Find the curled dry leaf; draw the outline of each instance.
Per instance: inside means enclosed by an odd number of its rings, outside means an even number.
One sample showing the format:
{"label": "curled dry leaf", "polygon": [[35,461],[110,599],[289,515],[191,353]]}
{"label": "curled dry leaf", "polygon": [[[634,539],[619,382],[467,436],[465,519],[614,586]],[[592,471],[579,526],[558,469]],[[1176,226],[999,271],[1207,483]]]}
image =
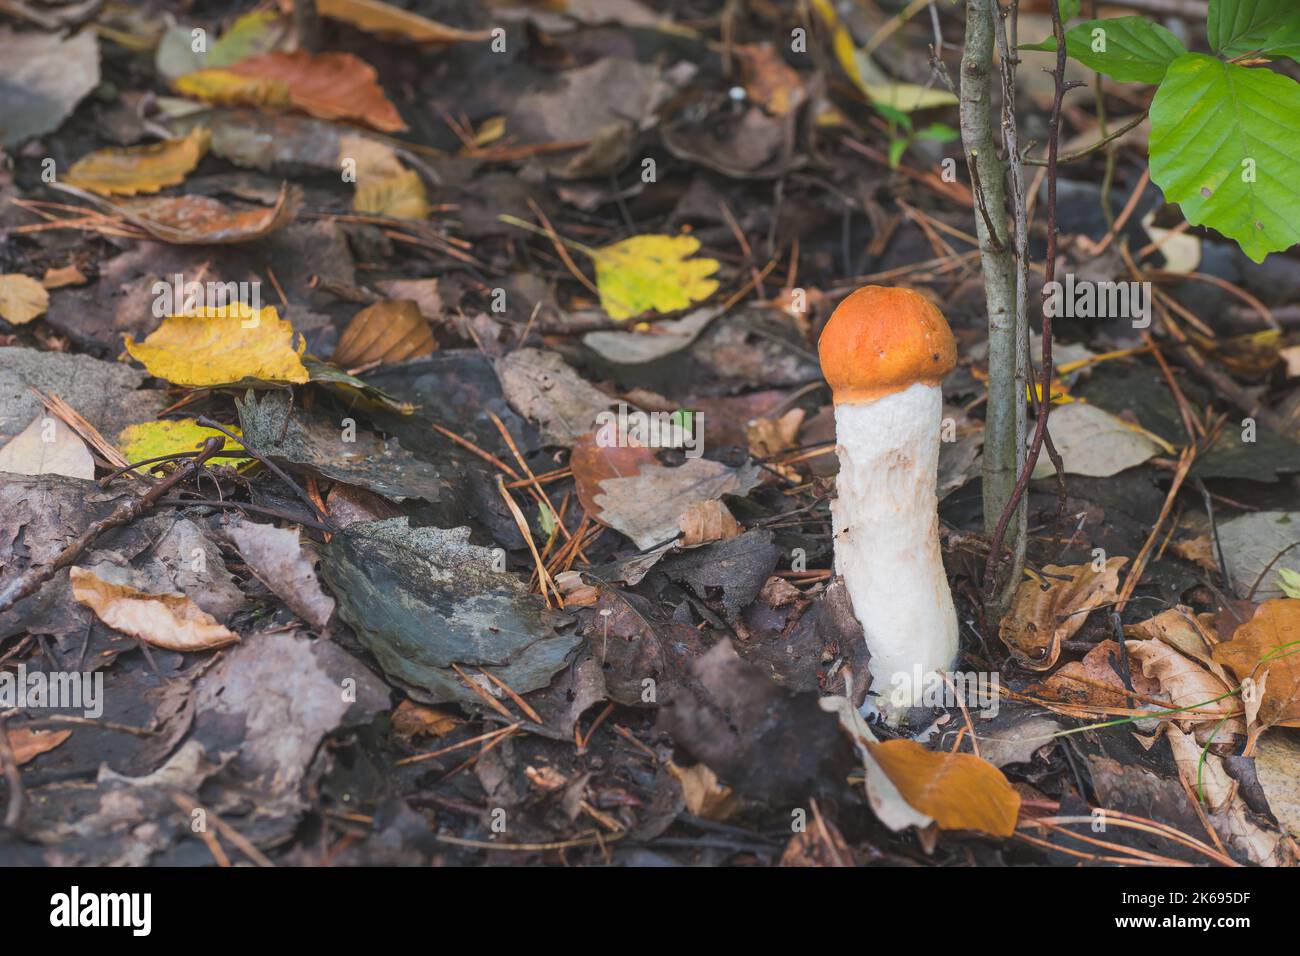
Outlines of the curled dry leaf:
{"label": "curled dry leaf", "polygon": [[415,302],[408,300],[390,300],[379,301],[359,311],[344,329],[331,359],[333,363],[345,369],[377,364],[388,364],[431,355],[437,348],[430,325]]}
{"label": "curled dry leaf", "polygon": [[732,790],[719,782],[717,775],[703,762],[684,768],[670,761],[666,767],[681,786],[686,809],[693,815],[706,819],[722,821],[733,815],[739,806],[739,801]]}
{"label": "curled dry leaf", "polygon": [[38,756],[56,748],[70,737],[72,732],[68,730],[54,731],[39,731],[26,728],[7,729],[8,742],[17,765],[21,766]]}
{"label": "curled dry leaf", "polygon": [[1125,645],[1131,657],[1140,664],[1144,676],[1157,680],[1174,708],[1195,708],[1191,712],[1180,714],[1177,719],[1182,722],[1220,720],[1239,708],[1227,684],[1204,667],[1184,656],[1165,643],[1153,640],[1128,640]]}
{"label": "curled dry leaf", "polygon": [[1243,685],[1243,695],[1258,694],[1258,720],[1264,726],[1300,726],[1300,599],[1278,598],[1266,601],[1258,607],[1253,618],[1237,627],[1231,641],[1214,647],[1213,659],[1230,668]]}
{"label": "curled dry leaf", "polygon": [[162,241],[174,244],[230,244],[248,242],[261,238],[293,221],[296,203],[292,201],[286,183],[273,207],[253,206],[232,207],[210,197],[190,194],[176,197],[165,197],[121,203],[118,208],[127,219]]}
{"label": "curled dry leaf", "polygon": [[402,219],[418,220],[427,218],[430,210],[423,181],[418,173],[403,166],[393,149],[384,144],[365,136],[347,135],[339,139],[339,168],[352,171],[355,176],[356,189],[353,200],[353,210],[359,213]]}
{"label": "curled dry leaf", "polygon": [[1123,631],[1127,637],[1145,640],[1159,640],[1204,665],[1227,686],[1236,686],[1221,664],[1213,659],[1212,652],[1218,641],[1213,636],[1215,629],[1214,615],[1208,614],[1197,615],[1192,609],[1179,604],[1141,623],[1126,626]]}
{"label": "curled dry leaf", "polygon": [[193,387],[209,387],[246,381],[306,383],[310,376],[301,359],[306,346],[301,337],[295,347],[295,333],[289,322],[280,319],[275,308],[268,306],[257,311],[242,302],[218,308],[202,308],[192,315],[167,316],[161,326],[138,344],[129,334],[124,342],[128,353],[143,364],[151,374],[178,385]]}
{"label": "curled dry leaf", "polygon": [[678,519],[679,527],[684,534],[678,543],[683,547],[689,548],[713,542],[734,538],[741,534],[743,529],[722,501],[717,498],[693,503]]}
{"label": "curled dry leaf", "polygon": [[[1117,642],[1109,640],[1097,644],[1079,661],[1068,663],[1055,672],[1040,685],[1029,689],[1030,693],[1051,701],[1092,708],[1121,708],[1133,706],[1144,710],[1146,705],[1131,698],[1117,668],[1122,666],[1121,648]],[[1133,692],[1147,698],[1160,699],[1161,689],[1159,682],[1144,675],[1140,668],[1133,668],[1130,674]]]}
{"label": "curled dry leaf", "polygon": [[1071,637],[1081,628],[1092,609],[1114,601],[1118,592],[1118,574],[1129,558],[1113,557],[1107,561],[1102,571],[1096,571],[1092,564],[1065,566],[1046,565],[1043,570],[1049,582],[1045,589],[1032,579],[1021,582],[1017,588],[1012,607],[1000,624],[1000,637],[1018,659],[1029,669],[1046,670],[1053,666],[1059,657],[1061,642]]}
{"label": "curled dry leaf", "polygon": [[197,165],[207,151],[210,139],[207,129],[196,128],[186,136],[149,145],[99,150],[77,161],[65,177],[66,184],[103,195],[132,195],[156,192],[165,187],[180,184]]}
{"label": "curled dry leaf", "polygon": [[417,44],[443,44],[487,39],[488,31],[466,31],[437,22],[377,0],[316,0],[317,11],[320,15],[348,23],[365,32],[386,35],[399,35]]}
{"label": "curled dry leaf", "polygon": [[1020,806],[1020,798],[1000,770],[987,761],[970,754],[932,751],[911,740],[897,739],[866,745],[870,754],[912,808],[930,817],[943,829],[971,830],[1006,837],[1014,832]]}
{"label": "curled dry leaf", "polygon": [[289,607],[299,617],[319,632],[324,629],[334,611],[335,601],[322,590],[316,575],[314,555],[305,554],[297,529],[281,529],[272,525],[234,520],[224,526],[223,533],[239,553],[255,576]]}
{"label": "curled dry leaf", "polygon": [[0,275],[0,317],[15,325],[25,324],[45,313],[49,303],[49,296],[46,287],[36,280],[22,274],[15,273]]}
{"label": "curled dry leaf", "polygon": [[291,106],[319,119],[353,121],[384,132],[399,132],[407,128],[396,109],[383,92],[374,68],[353,54],[341,52],[310,53],[300,50],[292,52],[276,51],[246,58],[219,70],[202,70],[180,78],[175,85],[179,91],[206,101],[226,105],[240,104],[261,107]]}
{"label": "curled dry leaf", "polygon": [[797,442],[797,437],[805,416],[804,409],[792,409],[778,419],[764,418],[754,419],[746,424],[747,442],[751,455],[757,458],[766,458],[793,447]]}
{"label": "curled dry leaf", "polygon": [[190,652],[207,650],[238,642],[239,636],[226,628],[186,596],[179,594],[151,594],[126,585],[114,584],[103,580],[87,569],[74,566],[69,570],[74,599],[87,607],[107,626],[158,647],[179,652]]}

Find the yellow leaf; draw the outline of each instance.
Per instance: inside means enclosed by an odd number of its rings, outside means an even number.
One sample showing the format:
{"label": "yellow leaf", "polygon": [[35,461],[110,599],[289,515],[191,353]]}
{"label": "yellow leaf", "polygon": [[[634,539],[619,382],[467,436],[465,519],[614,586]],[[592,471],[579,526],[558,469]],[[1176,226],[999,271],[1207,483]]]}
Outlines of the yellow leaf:
{"label": "yellow leaf", "polygon": [[396,34],[417,43],[447,43],[486,39],[489,34],[485,31],[466,31],[445,25],[377,0],[316,0],[317,11],[322,16],[346,22],[365,32],[384,34]]}
{"label": "yellow leaf", "polygon": [[40,282],[25,275],[15,273],[0,275],[0,317],[15,325],[20,325],[31,321],[45,312],[48,306],[49,299],[48,292]]}
{"label": "yellow leaf", "polygon": [[97,151],[77,161],[65,176],[68,184],[106,195],[131,195],[156,192],[165,187],[179,184],[196,167],[208,148],[210,136],[206,129],[196,128],[188,136],[139,147],[111,148]]}
{"label": "yellow leaf", "polygon": [[371,178],[358,181],[353,203],[354,211],[364,214],[384,216],[397,219],[420,220],[427,218],[430,211],[423,181],[415,170],[406,170],[388,178]]}
{"label": "yellow leaf", "polygon": [[286,84],[278,80],[262,77],[242,76],[223,69],[205,69],[179,77],[174,85],[178,92],[210,104],[232,106],[251,106],[261,108],[287,108],[290,104],[290,90]]}
{"label": "yellow leaf", "polygon": [[[128,426],[119,433],[116,442],[117,447],[129,461],[136,462],[173,454],[196,451],[211,437],[222,437],[226,439],[226,451],[234,451],[243,446],[232,445],[230,439],[218,430],[201,426],[192,417],[175,420],[151,421]],[[236,467],[252,460],[251,458],[223,458],[220,462]],[[236,435],[242,434],[238,425],[232,425],[227,428]]]}
{"label": "yellow leaf", "polygon": [[718,288],[718,282],[710,277],[719,267],[718,261],[706,258],[691,258],[701,245],[694,236],[643,235],[635,237],[592,251],[602,306],[611,317],[618,320],[628,319],[647,311],[674,312],[709,297]]}
{"label": "yellow leaf", "polygon": [[294,344],[295,333],[289,322],[281,319],[273,306],[255,310],[242,302],[227,306],[195,310],[195,314],[167,316],[160,327],[138,344],[128,335],[125,343],[128,353],[143,364],[151,374],[178,385],[203,388],[252,381],[301,384],[309,381],[309,374],[300,357],[305,350],[305,340]]}
{"label": "yellow leaf", "polygon": [[238,642],[240,638],[199,607],[189,597],[179,594],[151,594],[126,585],[120,585],[105,581],[87,569],[74,566],[69,571],[74,599],[87,607],[107,626],[158,647],[179,652],[202,651]]}
{"label": "yellow leaf", "polygon": [[933,819],[943,829],[975,830],[996,836],[1011,836],[1014,832],[1020,805],[1020,797],[1000,771],[989,762],[970,754],[931,751],[912,740],[897,739],[879,743],[866,743],[871,755],[910,806]]}
{"label": "yellow leaf", "polygon": [[872,83],[858,83],[871,100],[907,113],[940,106],[952,105],[958,102],[956,97],[946,90],[925,87],[914,84],[897,82],[880,84]]}

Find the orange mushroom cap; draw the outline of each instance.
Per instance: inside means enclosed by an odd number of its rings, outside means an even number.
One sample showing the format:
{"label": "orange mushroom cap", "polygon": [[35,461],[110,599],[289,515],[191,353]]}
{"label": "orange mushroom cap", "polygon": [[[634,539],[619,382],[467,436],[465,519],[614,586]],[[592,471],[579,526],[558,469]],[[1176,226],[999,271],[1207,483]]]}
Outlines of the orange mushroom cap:
{"label": "orange mushroom cap", "polygon": [[856,290],[841,302],[822,331],[818,345],[820,364],[836,403],[868,403],[921,382],[937,386],[956,364],[956,347],[952,333],[940,310],[926,297],[913,289],[869,285]]}

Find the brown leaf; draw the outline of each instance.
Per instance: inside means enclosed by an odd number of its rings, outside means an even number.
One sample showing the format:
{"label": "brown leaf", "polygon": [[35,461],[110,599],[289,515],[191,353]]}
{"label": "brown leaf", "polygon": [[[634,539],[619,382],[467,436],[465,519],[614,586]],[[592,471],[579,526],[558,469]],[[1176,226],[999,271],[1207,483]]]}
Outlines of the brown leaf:
{"label": "brown leaf", "polygon": [[41,281],[45,289],[50,290],[75,285],[80,285],[89,281],[74,263],[64,267],[47,269]]}
{"label": "brown leaf", "polygon": [[1143,675],[1157,680],[1174,708],[1194,707],[1196,711],[1178,715],[1180,721],[1195,721],[1218,720],[1239,708],[1235,698],[1227,695],[1231,688],[1224,681],[1196,662],[1184,656],[1165,643],[1155,640],[1127,640],[1126,646],[1131,657],[1140,664]]}
{"label": "brown leaf", "polygon": [[570,466],[573,471],[577,495],[589,517],[599,522],[601,511],[594,498],[601,492],[600,483],[607,478],[635,476],[643,467],[656,463],[655,450],[629,442],[626,446],[600,442],[597,431],[583,435],[573,446],[570,457]]}
{"label": "brown leaf", "polygon": [[749,97],[775,115],[783,115],[802,99],[802,81],[799,73],[787,64],[773,45],[769,43],[735,45],[732,50],[738,60],[742,82]]}
{"label": "brown leaf", "polygon": [[897,739],[879,743],[866,743],[871,755],[910,806],[933,819],[943,829],[972,830],[1005,837],[1014,834],[1021,799],[999,770],[987,761],[970,754],[932,751],[909,739]]}
{"label": "brown leaf", "polygon": [[74,599],[90,608],[106,625],[152,645],[179,652],[191,652],[211,649],[238,642],[240,636],[228,630],[186,596],[178,594],[151,594],[126,585],[118,585],[102,580],[89,570],[74,566],[69,570]]}
{"label": "brown leaf", "polygon": [[335,600],[322,590],[316,575],[314,555],[304,553],[298,529],[282,529],[269,524],[261,524],[240,520],[232,520],[223,527],[223,533],[238,551],[252,572],[299,617],[319,632],[324,629],[335,609]]}
{"label": "brown leaf", "polygon": [[300,50],[291,53],[276,51],[247,58],[229,66],[220,72],[282,84],[287,88],[289,104],[317,118],[329,120],[350,120],[384,132],[399,132],[408,128],[378,82],[378,74],[372,66],[350,53],[328,52],[313,54]]}
{"label": "brown leaf", "polygon": [[[1251,680],[1260,693],[1258,719],[1263,726],[1300,726],[1300,599],[1279,598],[1266,601],[1258,607],[1253,618],[1237,628],[1230,642],[1215,646],[1213,659],[1229,667],[1241,682]],[[1244,696],[1248,691],[1248,685],[1242,689]]]}
{"label": "brown leaf", "polygon": [[162,241],[179,245],[202,244],[229,244],[247,242],[261,238],[292,221],[296,204],[291,200],[287,184],[282,187],[274,207],[252,206],[233,208],[213,198],[194,194],[124,202],[117,207],[128,220]]}
{"label": "brown leaf", "polygon": [[735,813],[740,804],[732,790],[719,782],[717,776],[709,767],[702,763],[683,768],[670,761],[666,767],[675,779],[680,783],[686,807],[693,815],[707,819],[721,821]]}
{"label": "brown leaf", "polygon": [[751,455],[757,458],[766,458],[793,447],[797,442],[797,437],[805,415],[803,409],[792,409],[778,419],[760,418],[750,421],[746,427],[747,442]]}
{"label": "brown leaf", "polygon": [[722,501],[717,498],[693,503],[678,519],[678,524],[684,535],[678,542],[682,547],[689,548],[717,541],[726,540],[739,536],[743,529]]}
{"label": "brown leaf", "polygon": [[1083,625],[1091,609],[1115,600],[1118,590],[1118,573],[1129,558],[1115,557],[1108,560],[1103,571],[1094,571],[1092,564],[1062,567],[1049,564],[1042,569],[1050,582],[1045,589],[1031,579],[1018,584],[1012,608],[1002,620],[999,633],[1002,640],[1026,668],[1044,671],[1053,666],[1059,657],[1061,642],[1074,635]]}
{"label": "brown leaf", "polygon": [[[1100,708],[1123,708],[1133,703],[1127,695],[1123,681],[1116,669],[1121,660],[1121,650],[1117,642],[1109,640],[1100,643],[1090,650],[1081,661],[1071,662],[1063,666],[1039,686],[1029,691],[1046,699],[1071,704]],[[1143,696],[1159,699],[1161,689],[1159,682],[1144,675],[1139,668],[1132,668],[1130,675],[1134,692]],[[1145,706],[1138,702],[1137,708]]]}
{"label": "brown leaf", "polygon": [[408,699],[403,701],[391,715],[391,721],[394,732],[404,738],[411,739],[421,736],[440,737],[450,732],[463,723],[461,719],[442,710],[414,702]]}
{"label": "brown leaf", "polygon": [[21,766],[38,756],[59,746],[71,736],[71,730],[53,731],[39,731],[21,728],[7,730],[8,741],[17,765]]}
{"label": "brown leaf", "polygon": [[414,301],[389,299],[378,302],[363,309],[354,316],[341,335],[332,357],[332,363],[346,369],[376,364],[388,364],[430,355],[437,347],[429,324]]}

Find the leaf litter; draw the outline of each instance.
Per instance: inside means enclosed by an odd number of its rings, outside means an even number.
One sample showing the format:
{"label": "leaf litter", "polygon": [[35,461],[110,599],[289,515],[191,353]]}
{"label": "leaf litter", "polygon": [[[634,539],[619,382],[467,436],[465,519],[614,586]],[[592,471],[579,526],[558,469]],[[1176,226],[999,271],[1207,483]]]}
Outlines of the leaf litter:
{"label": "leaf litter", "polygon": [[[969,272],[970,191],[926,172],[961,149],[942,137],[896,135],[957,125],[956,108],[926,66],[870,39],[889,22],[905,45],[927,46],[928,23],[843,17],[819,1],[815,59],[770,43],[797,22],[775,6],[729,11],[726,42],[648,3],[494,6],[526,53],[501,61],[482,10],[437,17],[432,4],[321,0],[322,43],[304,47],[286,13],[245,3],[221,20],[197,10],[165,30],[108,7],[79,29],[0,28],[0,126],[12,165],[0,192],[0,722],[27,793],[16,842],[0,843],[0,861],[112,865],[211,864],[214,850],[187,825],[198,798],[225,822],[219,852],[247,862],[491,863],[488,826],[469,801],[510,807],[514,823],[496,848],[516,860],[774,865],[1075,863],[1092,852],[1068,820],[1105,807],[1144,822],[1106,841],[1120,858],[1291,865],[1296,825],[1296,576],[1294,315],[1300,279],[1285,257],[1267,273],[1198,235],[1196,274],[1172,243],[1159,276],[1216,380],[1159,330],[1151,341],[1109,324],[1064,323],[1057,353],[1069,356],[1050,427],[1068,479],[1062,508],[1046,461],[1028,488],[1032,537],[1025,576],[1001,621],[971,602],[984,558],[978,488],[985,380],[984,303]],[[959,368],[946,383],[940,526],[969,661],[1000,683],[974,707],[940,693],[896,727],[869,719],[870,659],[833,560],[828,502],[835,494],[833,409],[816,360],[817,331],[846,292],[869,281],[918,286],[941,301],[958,340]],[[104,676],[104,723],[57,723],[78,709],[18,706],[5,696],[22,670]],[[1100,175],[1064,167],[1059,218],[1068,257],[1102,240]],[[1181,239],[1176,211],[1142,205],[1143,238]],[[309,818],[347,835],[330,857],[304,836]],[[373,783],[349,795],[342,751],[376,769]],[[819,826],[787,837],[791,810],[808,807]],[[1121,143],[1115,183],[1137,183],[1137,168]],[[1083,110],[1065,122],[1087,144],[1096,126]],[[218,38],[205,53],[191,48],[195,26]],[[1241,327],[1233,308],[1282,321]]]}

